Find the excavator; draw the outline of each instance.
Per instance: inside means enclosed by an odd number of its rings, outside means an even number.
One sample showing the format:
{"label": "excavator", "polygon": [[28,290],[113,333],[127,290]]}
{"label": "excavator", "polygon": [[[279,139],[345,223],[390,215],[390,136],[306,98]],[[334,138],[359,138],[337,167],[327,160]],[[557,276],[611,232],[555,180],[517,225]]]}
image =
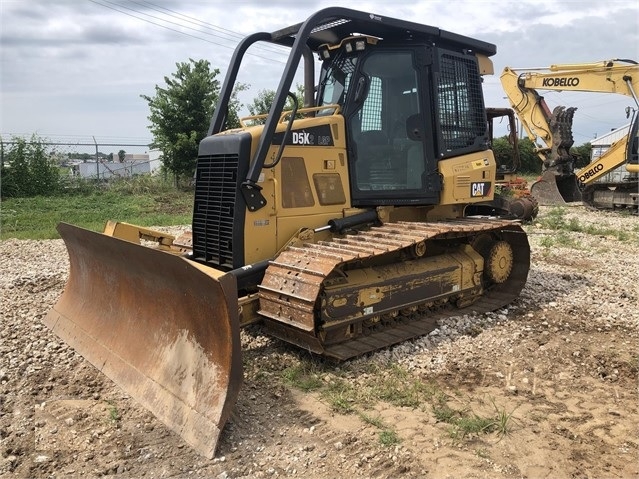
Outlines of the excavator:
{"label": "excavator", "polygon": [[[61,222],[57,228],[68,249],[70,270],[64,293],[43,320],[54,332],[205,457],[213,458],[219,436],[236,402],[242,382],[241,328],[259,321],[264,332],[318,356],[341,362],[431,332],[441,317],[500,309],[519,297],[531,266],[528,237],[517,219],[468,213],[473,204],[493,200],[497,167],[489,141],[481,75],[492,74],[495,45],[430,26],[340,7],[330,7],[312,14],[305,21],[277,31],[252,33],[236,45],[207,134],[198,147],[191,233],[175,236],[125,223],[109,221],[101,234]],[[241,62],[250,47],[260,41],[289,47],[289,56],[268,114],[259,122],[243,119],[239,128],[228,128],[229,105]],[[301,63],[304,77],[304,104],[300,106],[290,88]],[[316,57],[321,69],[315,86]],[[290,97],[294,108],[283,110]]]}
{"label": "excavator", "polygon": [[[627,117],[633,111],[631,124],[627,135],[612,144],[608,150],[583,168],[575,172],[575,161],[569,150],[573,146],[572,124],[576,107],[556,106],[552,112],[538,90],[605,93],[625,95],[631,97],[639,109],[639,64],[631,60],[614,60],[577,64],[559,64],[544,68],[529,69],[505,67],[500,77],[503,88],[513,109],[516,113],[529,137],[537,146],[537,152],[543,163],[542,177],[531,186],[531,193],[541,205],[563,205],[574,202],[581,202],[594,208],[639,207],[639,193],[638,124],[636,109],[626,108]],[[628,173],[621,181],[604,182],[601,177],[624,164]]]}

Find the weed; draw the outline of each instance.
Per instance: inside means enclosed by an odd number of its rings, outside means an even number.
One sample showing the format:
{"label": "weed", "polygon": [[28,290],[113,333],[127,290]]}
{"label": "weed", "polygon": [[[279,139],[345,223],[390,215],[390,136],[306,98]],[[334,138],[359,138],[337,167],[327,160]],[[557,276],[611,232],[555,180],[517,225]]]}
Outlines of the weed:
{"label": "weed", "polygon": [[375,382],[371,387],[371,393],[378,399],[389,403],[396,406],[417,408],[435,394],[433,386],[425,383],[411,374],[407,371],[397,366],[393,366],[380,378],[376,378]]}
{"label": "weed", "polygon": [[545,236],[540,240],[540,244],[543,248],[548,249],[552,248],[554,246],[555,242],[552,236]]}
{"label": "weed", "polygon": [[386,427],[381,418],[377,417],[373,417],[361,412],[359,414],[360,417],[364,422],[369,424],[380,429],[385,429]]}
{"label": "weed", "polygon": [[553,230],[563,229],[566,225],[565,216],[565,209],[561,207],[555,207],[548,211],[547,215],[543,217],[538,217],[537,221],[542,227]]}
{"label": "weed", "polygon": [[289,367],[283,370],[282,375],[283,378],[286,383],[296,388],[306,392],[319,390],[323,386],[323,382],[320,377],[316,367],[310,364],[305,363],[301,363],[297,365]]}
{"label": "weed", "polygon": [[109,412],[109,417],[110,421],[114,423],[118,423],[121,419],[121,417],[118,409],[114,402],[115,401],[106,401],[109,405],[108,414]]}
{"label": "weed", "polygon": [[362,420],[367,423],[379,429],[380,429],[379,437],[380,443],[384,446],[391,446],[401,443],[400,439],[397,433],[392,429],[387,427],[384,423],[381,418],[377,417],[372,417],[364,413],[359,412],[359,415]]}
{"label": "weed", "polygon": [[346,381],[340,379],[329,384],[327,388],[321,392],[321,396],[329,405],[333,411],[343,414],[349,414],[354,412],[354,404],[357,399],[357,393],[353,386],[349,385]]}
{"label": "weed", "polygon": [[556,243],[560,246],[567,247],[573,247],[577,246],[577,244],[573,238],[567,232],[563,231],[559,231],[555,236]]}
{"label": "weed", "polygon": [[513,417],[514,410],[509,413],[502,408],[500,409],[491,397],[491,401],[495,414],[487,416],[478,415],[469,410],[457,410],[452,408],[447,404],[447,400],[444,396],[440,396],[435,404],[433,404],[433,413],[438,421],[449,424],[448,433],[453,440],[461,440],[469,436],[497,432],[501,438],[510,433]]}
{"label": "weed", "polygon": [[453,425],[456,430],[460,433],[462,438],[471,435],[476,435],[482,433],[487,433],[492,431],[494,427],[494,421],[492,418],[484,417],[474,414],[470,415],[462,415],[456,419]]}
{"label": "weed", "polygon": [[480,449],[476,449],[475,452],[477,456],[483,459],[489,459],[490,457],[488,450],[484,448],[478,448]]}
{"label": "weed", "polygon": [[494,399],[491,398],[491,401],[496,413],[496,417],[494,421],[494,425],[493,429],[502,437],[508,435],[511,430],[511,424],[514,420],[513,416],[515,409],[508,413],[502,408],[498,408],[496,404]]}
{"label": "weed", "polygon": [[441,402],[433,406],[433,413],[438,422],[451,423],[458,414],[458,412],[450,407],[445,403]]}
{"label": "weed", "polygon": [[380,443],[384,446],[388,447],[399,444],[400,440],[397,434],[394,430],[388,429],[384,429],[386,430],[381,431],[379,435]]}

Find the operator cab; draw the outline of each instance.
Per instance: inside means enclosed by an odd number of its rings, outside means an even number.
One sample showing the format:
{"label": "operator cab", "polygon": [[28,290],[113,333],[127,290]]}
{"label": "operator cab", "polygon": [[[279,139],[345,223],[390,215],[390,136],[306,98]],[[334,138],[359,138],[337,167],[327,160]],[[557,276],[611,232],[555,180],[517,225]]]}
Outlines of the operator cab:
{"label": "operator cab", "polygon": [[[350,162],[351,196],[355,206],[387,204],[437,204],[443,184],[438,169],[438,160],[486,149],[488,140],[479,66],[475,55],[432,46],[425,42],[396,42],[360,35],[350,37],[333,46],[325,45],[319,48],[319,57],[323,60],[317,96],[317,106],[338,104],[345,119]],[[327,115],[334,110],[326,108]]]}

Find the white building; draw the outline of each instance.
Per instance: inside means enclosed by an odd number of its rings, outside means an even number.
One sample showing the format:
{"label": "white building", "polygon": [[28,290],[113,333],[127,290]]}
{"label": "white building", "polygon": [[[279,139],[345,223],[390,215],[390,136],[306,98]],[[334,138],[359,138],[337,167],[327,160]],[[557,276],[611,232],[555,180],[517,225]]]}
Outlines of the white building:
{"label": "white building", "polygon": [[77,161],[72,164],[71,175],[86,178],[92,178],[107,179],[121,177],[130,177],[135,175],[148,174],[152,174],[159,170],[162,166],[161,155],[161,150],[153,149],[145,153],[125,153],[124,161],[120,162],[117,152],[113,152],[113,161],[101,160],[96,164],[95,160],[86,161],[86,162]]}

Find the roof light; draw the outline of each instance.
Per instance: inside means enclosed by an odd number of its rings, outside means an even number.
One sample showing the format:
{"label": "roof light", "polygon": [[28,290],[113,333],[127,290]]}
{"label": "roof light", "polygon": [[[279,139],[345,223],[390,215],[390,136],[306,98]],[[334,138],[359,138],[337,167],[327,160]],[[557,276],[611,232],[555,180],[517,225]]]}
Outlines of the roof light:
{"label": "roof light", "polygon": [[363,40],[357,40],[355,43],[355,49],[358,51],[362,51],[365,49],[366,41],[362,39]]}
{"label": "roof light", "polygon": [[330,53],[328,48],[322,48],[319,52],[320,56],[322,60],[328,60],[330,57]]}

